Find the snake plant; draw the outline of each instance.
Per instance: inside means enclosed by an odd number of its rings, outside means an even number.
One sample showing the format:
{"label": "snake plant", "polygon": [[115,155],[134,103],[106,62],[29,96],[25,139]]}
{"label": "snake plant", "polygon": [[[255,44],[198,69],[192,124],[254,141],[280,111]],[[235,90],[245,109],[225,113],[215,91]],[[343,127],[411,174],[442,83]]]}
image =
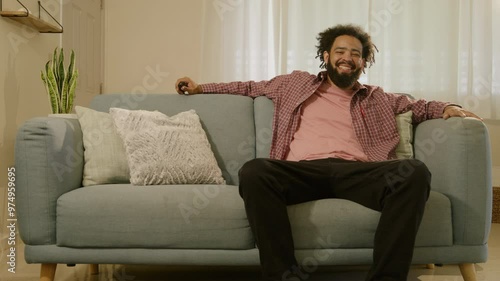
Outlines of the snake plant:
{"label": "snake plant", "polygon": [[52,111],[53,114],[62,113],[68,113],[72,112],[78,75],[78,71],[75,65],[75,55],[73,50],[71,51],[70,62],[67,71],[65,70],[64,63],[64,55],[62,47],[58,55],[58,48],[56,48],[53,55],[53,59],[48,61],[45,66],[45,72],[41,70],[41,77],[46,89],[49,99]]}

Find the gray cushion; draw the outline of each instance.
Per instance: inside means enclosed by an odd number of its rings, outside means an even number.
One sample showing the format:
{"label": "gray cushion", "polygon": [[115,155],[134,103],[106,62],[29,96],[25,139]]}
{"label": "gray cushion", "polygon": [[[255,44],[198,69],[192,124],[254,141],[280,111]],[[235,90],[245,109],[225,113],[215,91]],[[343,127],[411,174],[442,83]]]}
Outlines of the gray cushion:
{"label": "gray cushion", "polygon": [[[152,248],[186,248],[247,249],[253,247],[253,240],[244,209],[244,205],[235,186],[199,185],[182,185],[135,187],[128,185],[104,185],[75,190],[60,197],[57,210],[57,242],[58,246],[79,247],[107,247],[118,248],[129,247]],[[373,247],[373,239],[380,213],[369,209],[356,203],[341,199],[326,199],[289,206],[288,208],[296,249],[348,248]],[[424,219],[417,237],[417,246],[452,246],[451,217],[451,206],[447,197],[437,192],[431,192],[424,215]]]}
{"label": "gray cushion", "polygon": [[238,171],[244,163],[251,159],[255,158],[255,132],[253,99],[248,97],[218,94],[185,96],[176,94],[153,94],[145,95],[123,94],[109,94],[97,96],[93,99],[90,108],[107,113],[111,107],[115,107],[133,110],[138,109],[152,111],[157,110],[169,116],[194,108],[200,119],[224,178],[227,184],[238,184]]}
{"label": "gray cushion", "polygon": [[151,248],[247,249],[254,247],[254,242],[243,205],[236,186],[218,185],[178,185],[134,186],[127,184],[117,184],[113,185],[99,185],[82,188],[66,193],[57,200],[57,245],[70,247]]}
{"label": "gray cushion", "polygon": [[270,153],[270,149],[271,145],[273,132],[272,129],[273,125],[272,124],[274,109],[274,105],[272,101],[266,97],[257,97],[254,101],[255,118],[256,138],[256,154],[257,158],[268,158]]}
{"label": "gray cushion", "polygon": [[[297,249],[349,248],[373,247],[374,234],[380,217],[380,213],[353,202],[340,199],[326,199],[289,206],[288,210],[295,244]],[[431,192],[417,237],[416,246],[447,246],[452,245],[451,207],[449,199],[445,196],[436,192]]]}

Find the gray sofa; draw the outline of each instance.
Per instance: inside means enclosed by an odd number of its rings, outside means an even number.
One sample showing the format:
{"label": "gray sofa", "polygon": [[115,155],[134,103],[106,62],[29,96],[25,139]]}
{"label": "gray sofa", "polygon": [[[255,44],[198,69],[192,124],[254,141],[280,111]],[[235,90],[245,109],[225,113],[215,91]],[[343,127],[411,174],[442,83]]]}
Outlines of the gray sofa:
{"label": "gray sofa", "polygon": [[[20,127],[16,141],[17,211],[20,237],[25,244],[25,258],[28,263],[41,263],[43,280],[53,280],[57,264],[91,264],[94,272],[99,264],[238,265],[259,265],[258,253],[246,217],[243,202],[238,193],[238,170],[249,159],[268,156],[272,134],[271,127],[273,104],[269,99],[216,94],[188,96],[163,94],[159,95],[108,94],[95,97],[90,107],[96,110],[107,112],[112,107],[161,111],[170,116],[194,108],[201,120],[227,185],[173,185],[139,187],[128,184],[113,184],[82,187],[83,156],[82,133],[78,119],[48,118],[33,118]],[[487,241],[490,229],[492,196],[490,147],[487,129],[483,123],[474,119],[451,118],[425,121],[414,129],[414,156],[426,163],[432,173],[432,189],[418,236],[413,260],[413,264],[459,264],[466,281],[475,280],[474,263],[487,261]],[[379,217],[379,213],[352,202],[338,199],[327,199],[289,206],[289,214],[292,225],[297,257],[306,270],[313,271],[320,265],[362,265],[371,263],[373,238]]]}

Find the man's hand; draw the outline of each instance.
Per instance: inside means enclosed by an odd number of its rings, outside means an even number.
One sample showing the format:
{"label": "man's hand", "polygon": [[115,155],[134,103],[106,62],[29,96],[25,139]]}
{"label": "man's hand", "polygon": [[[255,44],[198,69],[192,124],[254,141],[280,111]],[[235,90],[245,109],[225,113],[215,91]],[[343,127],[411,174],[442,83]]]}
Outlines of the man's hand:
{"label": "man's hand", "polygon": [[[202,94],[203,92],[201,87],[188,77],[184,77],[179,79],[175,82],[175,88],[176,92],[182,95],[186,94],[185,93],[186,91],[189,95],[196,94]],[[188,84],[187,85],[183,86],[181,90],[178,86],[180,82],[184,82]]]}
{"label": "man's hand", "polygon": [[450,117],[471,117],[476,118],[480,120],[484,120],[478,116],[477,115],[458,106],[452,105],[448,105],[450,106],[445,107],[443,114],[443,119],[447,119]]}

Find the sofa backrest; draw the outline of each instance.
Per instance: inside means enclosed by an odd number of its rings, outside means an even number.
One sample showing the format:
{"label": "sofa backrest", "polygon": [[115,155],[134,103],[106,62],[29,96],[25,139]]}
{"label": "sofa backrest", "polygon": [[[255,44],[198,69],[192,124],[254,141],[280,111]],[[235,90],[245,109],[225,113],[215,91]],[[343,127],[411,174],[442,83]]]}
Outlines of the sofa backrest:
{"label": "sofa backrest", "polygon": [[255,98],[254,103],[254,109],[256,133],[256,158],[268,158],[270,153],[270,149],[273,135],[272,125],[274,109],[274,105],[272,101],[266,97],[261,97]]}
{"label": "sofa backrest", "polygon": [[[227,184],[238,185],[238,171],[244,163],[256,157],[256,125],[254,119],[254,103],[252,98],[248,97],[231,95],[213,94],[186,96],[175,94],[150,94],[146,95],[128,94],[107,94],[94,97],[89,107],[98,111],[107,112],[113,107],[123,108],[133,110],[157,110],[169,116],[192,109],[200,116],[201,122],[209,140],[213,151]],[[259,124],[266,124],[265,120],[259,118]],[[266,148],[260,148],[261,153]]]}

